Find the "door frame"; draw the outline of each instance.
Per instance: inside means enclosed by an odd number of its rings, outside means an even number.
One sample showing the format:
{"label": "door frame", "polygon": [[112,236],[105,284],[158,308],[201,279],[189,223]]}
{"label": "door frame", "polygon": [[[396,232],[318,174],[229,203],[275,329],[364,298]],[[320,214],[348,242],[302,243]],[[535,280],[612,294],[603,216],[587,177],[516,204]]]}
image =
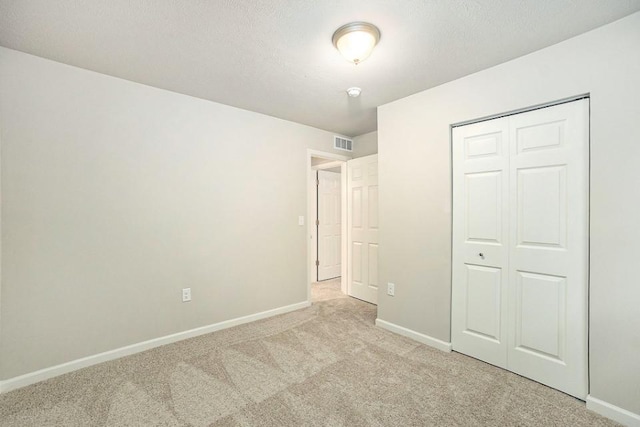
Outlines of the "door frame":
{"label": "door frame", "polygon": [[[316,267],[315,262],[317,258],[317,240],[315,220],[317,211],[317,201],[316,170],[333,168],[339,165],[341,168],[341,291],[346,294],[346,288],[347,282],[346,277],[347,259],[346,261],[347,229],[346,225],[347,215],[346,197],[347,173],[346,161],[353,159],[348,156],[315,150],[307,149],[306,163],[307,183],[307,286],[307,301],[311,302],[311,283],[316,281]],[[320,158],[329,162],[313,166],[311,163],[312,158]]]}

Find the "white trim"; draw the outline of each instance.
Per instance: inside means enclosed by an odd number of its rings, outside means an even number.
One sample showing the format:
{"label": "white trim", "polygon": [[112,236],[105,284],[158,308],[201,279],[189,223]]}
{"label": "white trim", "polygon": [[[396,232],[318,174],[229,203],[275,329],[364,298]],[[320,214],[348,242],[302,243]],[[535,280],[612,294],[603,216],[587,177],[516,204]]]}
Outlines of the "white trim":
{"label": "white trim", "polygon": [[[2,273],[1,269],[2,265],[2,244],[0,244],[0,337],[2,330],[2,315],[1,317],[2,311]],[[2,215],[2,201],[4,200],[1,193],[1,179],[0,181],[0,237],[2,234],[2,222],[3,224]],[[2,141],[0,139],[0,161],[1,159],[2,145]],[[2,175],[0,167],[0,178]],[[0,130],[0,135],[2,135],[1,128]],[[0,385],[0,394],[1,392],[1,383]],[[0,163],[1,166],[1,160]]]}
{"label": "white trim", "polygon": [[403,327],[377,318],[375,321],[376,326],[409,338],[429,346],[445,352],[452,352],[452,344],[429,336]]}
{"label": "white trim", "polygon": [[464,126],[507,116],[514,115],[531,111],[563,104],[576,101],[583,99],[590,99],[590,93],[586,93],[584,94],[578,95],[565,98],[549,102],[526,107],[492,115],[455,123],[450,125],[451,129],[457,127]]}
{"label": "white trim", "polygon": [[331,169],[336,167],[340,167],[345,162],[343,161],[328,161],[330,162],[323,163],[313,166],[312,167],[313,170],[320,170]]}
{"label": "white trim", "polygon": [[348,295],[347,283],[348,271],[348,261],[347,257],[348,251],[348,228],[347,230],[348,214],[347,206],[348,200],[348,187],[347,189],[348,177],[347,175],[348,171],[347,162],[343,162],[341,166],[341,292],[346,295]]}
{"label": "white trim", "polygon": [[312,304],[308,300],[298,303],[237,318],[165,336],[138,343],[86,357],[5,380],[0,382],[0,394],[80,369],[141,352],[164,345],[214,332],[243,324],[308,307]]}
{"label": "white trim", "polygon": [[346,161],[351,159],[352,157],[350,156],[323,151],[311,149],[307,149],[307,156],[309,160],[313,157],[318,157],[331,160],[337,160]]}
{"label": "white trim", "polygon": [[636,427],[640,426],[640,415],[629,411],[609,403],[588,395],[586,401],[586,405],[587,409],[625,425],[631,427]]}
{"label": "white trim", "polygon": [[317,282],[317,268],[315,264],[317,257],[316,229],[315,222],[317,211],[317,203],[316,194],[317,190],[316,181],[317,178],[316,171],[310,167],[311,157],[307,159],[307,199],[308,203],[307,210],[307,234],[308,238],[307,253],[307,300],[311,302],[311,283]]}

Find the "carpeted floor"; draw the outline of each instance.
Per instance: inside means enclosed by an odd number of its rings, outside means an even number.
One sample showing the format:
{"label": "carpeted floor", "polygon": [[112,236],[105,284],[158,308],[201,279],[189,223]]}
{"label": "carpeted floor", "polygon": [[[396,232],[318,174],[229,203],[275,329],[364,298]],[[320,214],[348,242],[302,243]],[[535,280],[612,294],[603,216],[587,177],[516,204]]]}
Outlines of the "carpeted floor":
{"label": "carpeted floor", "polygon": [[265,426],[428,426],[432,425],[605,426],[615,424],[585,409],[584,403],[547,387],[457,353],[444,353],[375,327],[376,307],[342,295],[337,280],[313,285],[314,304],[310,308],[184,341],[78,371],[0,396],[0,426]]}

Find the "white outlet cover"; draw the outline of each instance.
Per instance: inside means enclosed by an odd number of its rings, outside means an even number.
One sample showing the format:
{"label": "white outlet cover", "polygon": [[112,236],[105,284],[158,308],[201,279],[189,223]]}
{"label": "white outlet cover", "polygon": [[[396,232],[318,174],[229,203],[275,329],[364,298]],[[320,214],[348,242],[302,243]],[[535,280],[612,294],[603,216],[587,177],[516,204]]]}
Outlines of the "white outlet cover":
{"label": "white outlet cover", "polygon": [[298,219],[298,225],[302,226],[303,224],[304,226],[304,216],[299,216]]}
{"label": "white outlet cover", "polygon": [[183,289],[182,290],[182,301],[185,302],[191,301],[191,289],[189,288],[185,288]]}
{"label": "white outlet cover", "polygon": [[395,294],[395,284],[393,283],[388,283],[387,288],[387,294],[390,296],[394,296]]}

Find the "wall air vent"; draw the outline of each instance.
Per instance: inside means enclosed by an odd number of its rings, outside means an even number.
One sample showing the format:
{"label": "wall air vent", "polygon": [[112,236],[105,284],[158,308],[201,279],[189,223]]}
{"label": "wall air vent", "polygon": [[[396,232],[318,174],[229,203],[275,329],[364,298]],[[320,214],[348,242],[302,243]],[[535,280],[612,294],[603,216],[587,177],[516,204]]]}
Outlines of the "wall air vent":
{"label": "wall air vent", "polygon": [[353,144],[352,140],[337,136],[334,136],[334,148],[337,149],[347,151],[352,151]]}

